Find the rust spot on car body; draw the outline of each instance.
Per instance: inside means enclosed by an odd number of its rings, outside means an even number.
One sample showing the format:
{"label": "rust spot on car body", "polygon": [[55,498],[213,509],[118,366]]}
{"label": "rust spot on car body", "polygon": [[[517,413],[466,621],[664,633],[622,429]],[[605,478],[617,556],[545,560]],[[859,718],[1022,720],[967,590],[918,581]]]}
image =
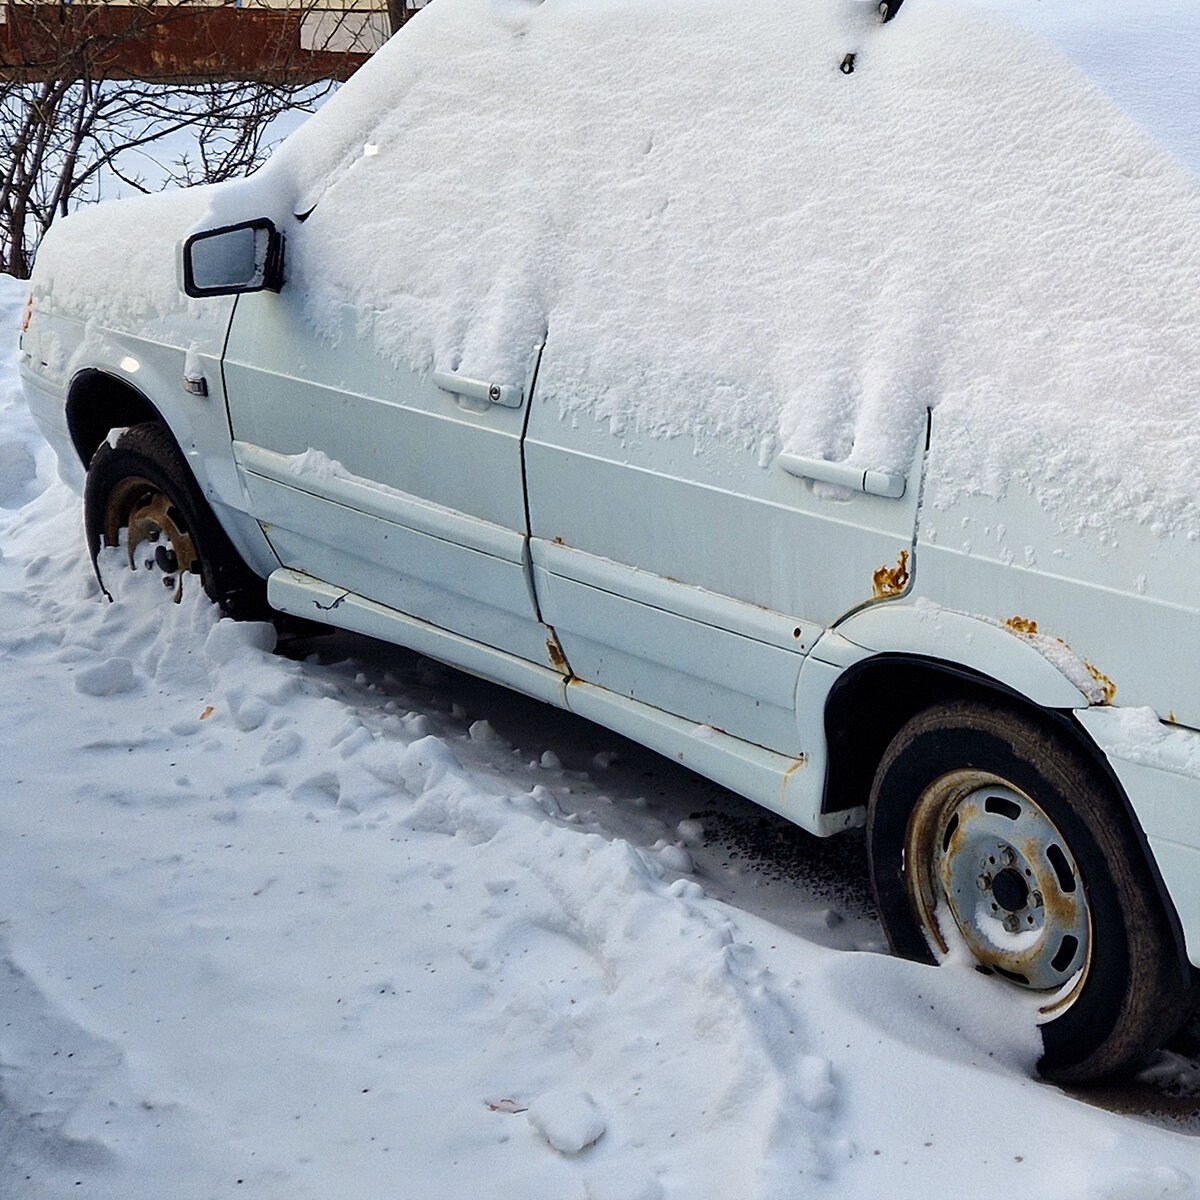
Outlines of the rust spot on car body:
{"label": "rust spot on car body", "polygon": [[909,550],[902,549],[894,566],[882,565],[873,572],[872,581],[874,597],[878,599],[888,598],[900,595],[908,585],[910,577],[909,566]]}
{"label": "rust spot on car body", "polygon": [[1010,630],[1016,633],[1035,637],[1038,633],[1038,626],[1036,621],[1019,616],[1012,616],[1004,622],[1005,626]]}
{"label": "rust spot on car body", "polygon": [[[1099,705],[1107,706],[1112,704],[1117,690],[1116,684],[1110,678],[1091,663],[1075,653],[1063,638],[1055,638],[1056,642],[1074,656],[1097,686],[1100,694]],[[1089,697],[1089,703],[1095,703]]]}
{"label": "rust spot on car body", "polygon": [[1082,660],[1084,667],[1090,676],[1100,689],[1102,705],[1111,705],[1115,697],[1116,685],[1111,679],[1086,660]]}
{"label": "rust spot on car body", "polygon": [[550,665],[556,670],[564,674],[568,674],[569,670],[566,658],[553,633],[545,642]]}
{"label": "rust spot on car body", "polygon": [[[1089,702],[1106,706],[1112,704],[1116,693],[1116,685],[1110,678],[1089,662],[1077,654],[1062,637],[1051,639],[1082,666],[1097,688],[1100,698],[1098,702],[1089,696]],[[1004,628],[1017,635],[1030,638],[1041,638],[1048,643],[1050,639],[1045,635],[1040,635],[1037,621],[1016,615],[1004,621]],[[1082,685],[1077,683],[1081,691],[1085,691]]]}

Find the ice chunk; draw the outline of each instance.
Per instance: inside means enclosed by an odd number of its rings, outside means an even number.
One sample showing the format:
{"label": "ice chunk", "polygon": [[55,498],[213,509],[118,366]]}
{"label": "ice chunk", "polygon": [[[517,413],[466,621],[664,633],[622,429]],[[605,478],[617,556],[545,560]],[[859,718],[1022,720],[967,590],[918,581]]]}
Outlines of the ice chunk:
{"label": "ice chunk", "polygon": [[128,658],[115,657],[79,672],[75,680],[76,689],[84,694],[98,697],[109,696],[132,691],[136,685],[136,679],[132,663]]}
{"label": "ice chunk", "polygon": [[566,1155],[574,1155],[596,1142],[605,1132],[606,1122],[591,1097],[585,1092],[566,1089],[557,1089],[543,1094],[530,1104],[528,1112],[529,1122],[554,1149]]}

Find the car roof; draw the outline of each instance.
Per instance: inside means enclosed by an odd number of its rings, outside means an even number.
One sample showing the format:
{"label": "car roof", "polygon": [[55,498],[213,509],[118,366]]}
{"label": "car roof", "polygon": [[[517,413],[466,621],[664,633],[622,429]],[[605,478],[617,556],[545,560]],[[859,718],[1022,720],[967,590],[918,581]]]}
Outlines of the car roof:
{"label": "car roof", "polygon": [[1018,476],[1064,520],[1091,519],[1102,487],[1105,515],[1185,528],[1200,516],[1200,457],[1179,430],[1193,427],[1200,389],[1194,330],[1200,326],[1200,170],[1185,165],[1191,127],[1164,89],[1181,81],[1154,74],[1152,47],[1124,62],[1126,32],[1154,33],[1151,5],[1188,46],[1184,0],[1131,0],[1139,19],[1070,0],[909,0],[886,26],[865,0],[544,0],[436,0],[290,140],[262,176],[282,208],[308,219],[288,248],[296,278],[307,281],[309,315],[328,337],[338,337],[342,311],[369,314],[376,346],[391,361],[505,382],[523,378],[530,349],[545,339],[538,392],[572,419],[605,421],[619,434],[754,446],[764,467],[777,449],[889,471],[905,470],[931,407],[945,475],[957,487],[1003,491]]}

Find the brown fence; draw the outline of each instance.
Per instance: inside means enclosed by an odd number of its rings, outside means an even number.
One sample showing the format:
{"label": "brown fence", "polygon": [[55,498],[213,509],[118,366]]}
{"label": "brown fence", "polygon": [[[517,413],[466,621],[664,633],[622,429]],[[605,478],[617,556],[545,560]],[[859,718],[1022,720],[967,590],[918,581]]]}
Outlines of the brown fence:
{"label": "brown fence", "polygon": [[[100,77],[173,81],[215,79],[237,79],[289,82],[348,77],[389,33],[388,8],[335,9],[322,6],[278,7],[215,5],[178,0],[174,3],[107,4],[44,3],[37,0],[7,0],[0,9],[0,79],[21,82],[45,78],[55,63],[88,52],[91,72]],[[401,20],[418,5],[400,9]]]}

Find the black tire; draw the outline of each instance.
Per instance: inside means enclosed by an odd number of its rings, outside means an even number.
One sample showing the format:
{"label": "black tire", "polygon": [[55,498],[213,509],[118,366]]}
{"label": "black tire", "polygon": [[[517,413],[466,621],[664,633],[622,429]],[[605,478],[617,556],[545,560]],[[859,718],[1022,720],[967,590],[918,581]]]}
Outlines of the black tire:
{"label": "black tire", "polygon": [[[917,715],[897,733],[877,770],[869,800],[867,834],[872,879],[885,932],[895,954],[934,964],[947,954],[947,936],[966,945],[980,969],[1045,997],[1039,1018],[1044,1054],[1038,1065],[1043,1076],[1061,1083],[1085,1083],[1125,1072],[1171,1035],[1188,1015],[1192,993],[1172,927],[1127,807],[1099,766],[1059,731],[1017,712],[966,701],[938,705]],[[933,914],[940,909],[950,929],[942,929]]]}
{"label": "black tire", "polygon": [[194,575],[209,597],[229,616],[241,619],[263,619],[269,615],[264,582],[247,568],[213,514],[168,429],[156,422],[145,422],[124,430],[113,444],[102,442],[89,464],[84,493],[84,523],[89,554],[103,589],[98,557],[101,547],[125,544],[129,568],[157,570],[176,603],[181,599],[185,578]]}

